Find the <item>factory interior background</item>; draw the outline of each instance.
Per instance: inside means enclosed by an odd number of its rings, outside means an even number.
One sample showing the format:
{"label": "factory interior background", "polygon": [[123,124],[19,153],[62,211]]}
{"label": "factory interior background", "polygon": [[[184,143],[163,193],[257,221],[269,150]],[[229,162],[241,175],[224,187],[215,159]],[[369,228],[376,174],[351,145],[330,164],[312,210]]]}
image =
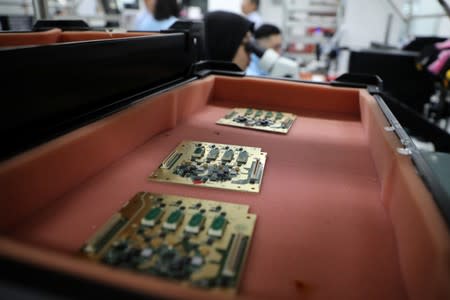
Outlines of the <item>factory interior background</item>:
{"label": "factory interior background", "polygon": [[[236,14],[254,23],[253,35],[245,41],[245,47],[252,47],[247,66],[236,65],[247,75],[242,80],[244,87],[251,86],[253,77],[284,79],[327,84],[334,84],[343,74],[374,75],[382,82],[374,95],[382,95],[387,106],[420,152],[430,156],[429,165],[434,164],[432,173],[437,175],[449,209],[450,180],[450,0],[201,0],[175,0],[178,7],[177,16],[172,15],[161,21],[156,22],[158,27],[146,27],[153,17],[148,8],[149,4],[164,0],[0,0],[0,52],[10,47],[1,44],[1,35],[37,31],[35,25],[38,20],[64,21],[69,20],[82,20],[90,30],[116,33],[169,30],[176,20],[201,20],[213,12],[224,11]],[[226,177],[239,176],[238,167],[249,162],[249,169],[256,173],[248,179],[262,185],[262,175],[266,156],[265,149],[250,147],[245,151],[239,146],[231,151],[228,147],[220,154],[225,163],[236,160],[236,169],[215,170],[210,177],[194,176],[189,172],[206,172],[202,166],[193,171],[190,165],[177,167],[175,173],[166,173],[182,155],[174,152],[164,153],[165,160],[160,165],[160,181],[168,180],[173,174],[186,177],[178,180],[184,183],[204,184],[208,180],[216,182]],[[271,131],[285,134],[303,124],[302,116],[270,111],[263,113],[283,125]],[[219,150],[208,144],[208,148],[192,141],[192,161],[204,159],[203,163],[210,162],[207,157],[219,158]],[[192,106],[206,105],[212,112],[212,116],[205,112],[195,116],[200,124],[216,125],[214,118],[219,118],[219,104],[210,109],[208,104],[200,104],[203,93],[202,89]],[[332,136],[331,145],[335,136],[348,134],[348,141],[366,142],[368,138],[350,134],[354,128],[350,122],[340,120],[346,126],[344,134],[330,124],[330,132],[321,132],[316,135]],[[236,115],[247,121],[246,116],[254,113],[262,115],[262,110],[247,108],[226,113],[220,109],[222,126]],[[6,284],[0,278],[0,299],[3,293],[12,298],[19,295],[25,299],[33,299],[36,295],[23,295],[21,290]],[[228,92],[238,98],[238,89],[226,89],[237,84],[230,79],[218,79],[220,89],[216,92],[219,96]],[[163,214],[163,209],[151,210],[154,215],[143,217],[143,225],[154,226]],[[218,229],[208,232],[210,240],[224,237],[224,215],[217,220]],[[192,234],[197,234],[206,217],[197,214],[198,223],[190,229]],[[323,160],[341,166],[339,159],[333,160],[333,153],[319,147],[328,156]],[[165,229],[170,230],[176,227],[182,212],[177,211],[173,224],[164,223]],[[324,96],[323,109],[327,113],[333,110],[325,104],[332,103],[336,93],[331,100]],[[381,187],[372,193],[378,197],[392,191]],[[356,173],[360,172],[357,154],[355,160],[348,159],[349,164],[355,166]],[[205,262],[198,254],[192,262],[194,268]],[[400,155],[409,156],[406,143],[404,148],[396,148]],[[212,83],[207,79],[199,84],[212,91]],[[169,197],[163,199],[164,204],[176,206],[176,201]],[[361,174],[369,174],[370,168],[361,163]],[[380,129],[383,133],[396,130],[395,125]],[[284,99],[281,91],[279,103],[287,105],[290,99]],[[208,218],[216,217],[213,205],[208,203],[211,207]],[[342,143],[352,151],[356,150],[346,140]],[[326,118],[317,117],[317,124],[321,126]],[[306,154],[314,158],[317,153],[310,149]],[[152,196],[145,194],[148,203],[153,203]],[[256,191],[253,186],[247,188],[252,192],[259,192],[259,184]],[[291,86],[283,81],[283,87],[290,91]],[[248,242],[236,233],[236,240]],[[305,128],[315,129],[313,125],[306,122]],[[192,206],[196,206],[193,199],[186,201]],[[286,175],[283,180],[290,183],[291,178]],[[147,249],[144,256],[155,254]],[[229,267],[228,272],[234,276],[234,269]],[[249,4],[254,11],[245,11]],[[233,212],[233,206],[223,206]],[[0,74],[7,76],[2,70],[0,61]],[[186,123],[194,128],[198,124]],[[345,106],[341,112],[348,113]],[[405,142],[399,134],[400,143]],[[254,227],[254,218],[249,221]],[[233,157],[234,153],[239,153],[239,157]],[[268,164],[272,162],[268,153]],[[289,165],[286,170],[294,170]],[[257,123],[262,127],[268,124]],[[404,185],[411,189],[415,187]]]}
{"label": "factory interior background", "polygon": [[[260,0],[257,12],[261,21],[275,26],[280,30],[282,39],[279,53],[296,64],[297,79],[328,82],[347,72],[377,74],[384,80],[386,89],[398,100],[420,115],[422,121],[433,123],[426,128],[438,128],[449,132],[448,110],[445,90],[440,88],[441,80],[435,75],[431,80],[426,71],[418,71],[413,64],[419,59],[425,43],[416,39],[436,38],[447,39],[450,35],[450,21],[447,1],[413,0]],[[46,17],[55,20],[81,19],[87,22],[91,28],[101,28],[113,31],[138,30],[137,20],[142,13],[146,11],[146,6],[143,0],[80,0],[50,0],[45,2]],[[31,0],[1,0],[0,5],[0,30],[30,30],[36,18],[36,8]],[[200,20],[206,12],[224,10],[244,15],[241,0],[177,0],[180,10],[178,18]],[[435,145],[426,138],[426,134],[419,130],[414,136],[418,145],[424,149],[435,150]],[[378,51],[380,57],[373,59],[387,63],[376,65],[359,57],[366,51]],[[381,58],[384,54],[395,62],[391,63]]]}

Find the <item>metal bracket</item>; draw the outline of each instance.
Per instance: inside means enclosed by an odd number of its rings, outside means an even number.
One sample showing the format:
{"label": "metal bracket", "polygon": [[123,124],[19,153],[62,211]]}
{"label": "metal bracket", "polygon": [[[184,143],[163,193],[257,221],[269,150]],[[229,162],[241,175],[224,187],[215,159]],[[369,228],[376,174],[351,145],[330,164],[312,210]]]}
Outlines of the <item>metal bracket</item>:
{"label": "metal bracket", "polygon": [[40,20],[43,19],[48,19],[49,17],[48,1],[44,0],[33,0],[33,6],[36,19]]}
{"label": "metal bracket", "polygon": [[439,4],[440,4],[447,15],[449,18],[450,16],[450,7],[447,3],[446,1],[442,0],[438,0]]}
{"label": "metal bracket", "polygon": [[367,85],[367,90],[369,94],[373,95],[380,94],[383,92],[381,87],[379,86],[373,85],[369,85],[368,87]]}
{"label": "metal bracket", "polygon": [[409,146],[412,142],[411,139],[407,138],[403,138],[405,139],[400,139],[401,144],[405,146]]}
{"label": "metal bracket", "polygon": [[412,150],[410,148],[406,147],[404,148],[397,148],[397,153],[404,156],[411,156],[412,154]]}

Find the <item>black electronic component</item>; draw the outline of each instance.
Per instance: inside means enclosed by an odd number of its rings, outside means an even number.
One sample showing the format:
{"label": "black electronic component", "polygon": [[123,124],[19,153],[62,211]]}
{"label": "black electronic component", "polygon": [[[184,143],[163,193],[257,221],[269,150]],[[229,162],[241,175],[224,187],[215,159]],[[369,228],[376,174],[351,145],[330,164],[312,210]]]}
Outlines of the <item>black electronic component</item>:
{"label": "black electronic component", "polygon": [[84,248],[84,252],[89,253],[96,253],[100,251],[117,232],[120,231],[127,222],[123,217],[118,214],[116,214],[108,221],[87,244]]}
{"label": "black electronic component", "polygon": [[195,159],[199,159],[204,156],[205,151],[205,147],[201,146],[197,146],[194,151],[192,155],[192,159],[195,160]]}
{"label": "black electronic component", "polygon": [[217,147],[213,147],[215,148],[212,148],[209,152],[207,156],[207,160],[210,161],[208,162],[216,160],[218,158],[220,151]]}
{"label": "black electronic component", "polygon": [[238,156],[237,161],[238,165],[246,164],[248,160],[248,156],[249,158],[248,152],[244,150],[245,151],[241,151]]}
{"label": "black electronic component", "polygon": [[226,150],[222,157],[222,162],[231,162],[233,160],[234,156],[234,151],[231,149],[227,149],[229,150]]}
{"label": "black electronic component", "polygon": [[182,153],[173,152],[166,160],[162,163],[161,168],[166,169],[171,169],[179,159],[182,155]]}

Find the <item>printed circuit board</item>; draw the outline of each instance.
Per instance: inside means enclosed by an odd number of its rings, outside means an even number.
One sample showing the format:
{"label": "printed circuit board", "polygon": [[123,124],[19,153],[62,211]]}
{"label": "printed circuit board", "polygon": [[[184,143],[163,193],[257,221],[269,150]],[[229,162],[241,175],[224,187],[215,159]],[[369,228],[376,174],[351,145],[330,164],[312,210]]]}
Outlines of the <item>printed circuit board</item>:
{"label": "printed circuit board", "polygon": [[231,126],[264,131],[287,134],[297,117],[291,113],[261,110],[249,108],[235,108],[215,123],[222,125]]}
{"label": "printed circuit board", "polygon": [[192,185],[205,187],[227,189],[250,192],[259,192],[262,180],[267,153],[261,152],[261,148],[259,148],[193,141],[184,141],[164,160],[157,170],[149,176],[149,180]]}
{"label": "printed circuit board", "polygon": [[232,294],[236,292],[252,237],[257,215],[249,214],[249,206],[175,196],[140,192],[132,199],[101,228],[81,249],[82,256],[94,261],[111,266],[135,271],[145,275],[161,277],[187,285]]}

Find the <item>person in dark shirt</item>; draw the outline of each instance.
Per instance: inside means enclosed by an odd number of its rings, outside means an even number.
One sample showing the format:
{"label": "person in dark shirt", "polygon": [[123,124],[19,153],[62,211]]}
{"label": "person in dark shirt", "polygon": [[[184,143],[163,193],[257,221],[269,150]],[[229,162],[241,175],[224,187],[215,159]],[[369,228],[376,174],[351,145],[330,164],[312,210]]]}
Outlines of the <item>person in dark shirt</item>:
{"label": "person in dark shirt", "polygon": [[226,61],[233,62],[243,70],[247,68],[250,62],[250,56],[247,45],[250,41],[253,28],[253,23],[241,16],[233,13],[222,11],[215,11],[206,14],[204,17],[207,54],[208,59],[213,60]]}

